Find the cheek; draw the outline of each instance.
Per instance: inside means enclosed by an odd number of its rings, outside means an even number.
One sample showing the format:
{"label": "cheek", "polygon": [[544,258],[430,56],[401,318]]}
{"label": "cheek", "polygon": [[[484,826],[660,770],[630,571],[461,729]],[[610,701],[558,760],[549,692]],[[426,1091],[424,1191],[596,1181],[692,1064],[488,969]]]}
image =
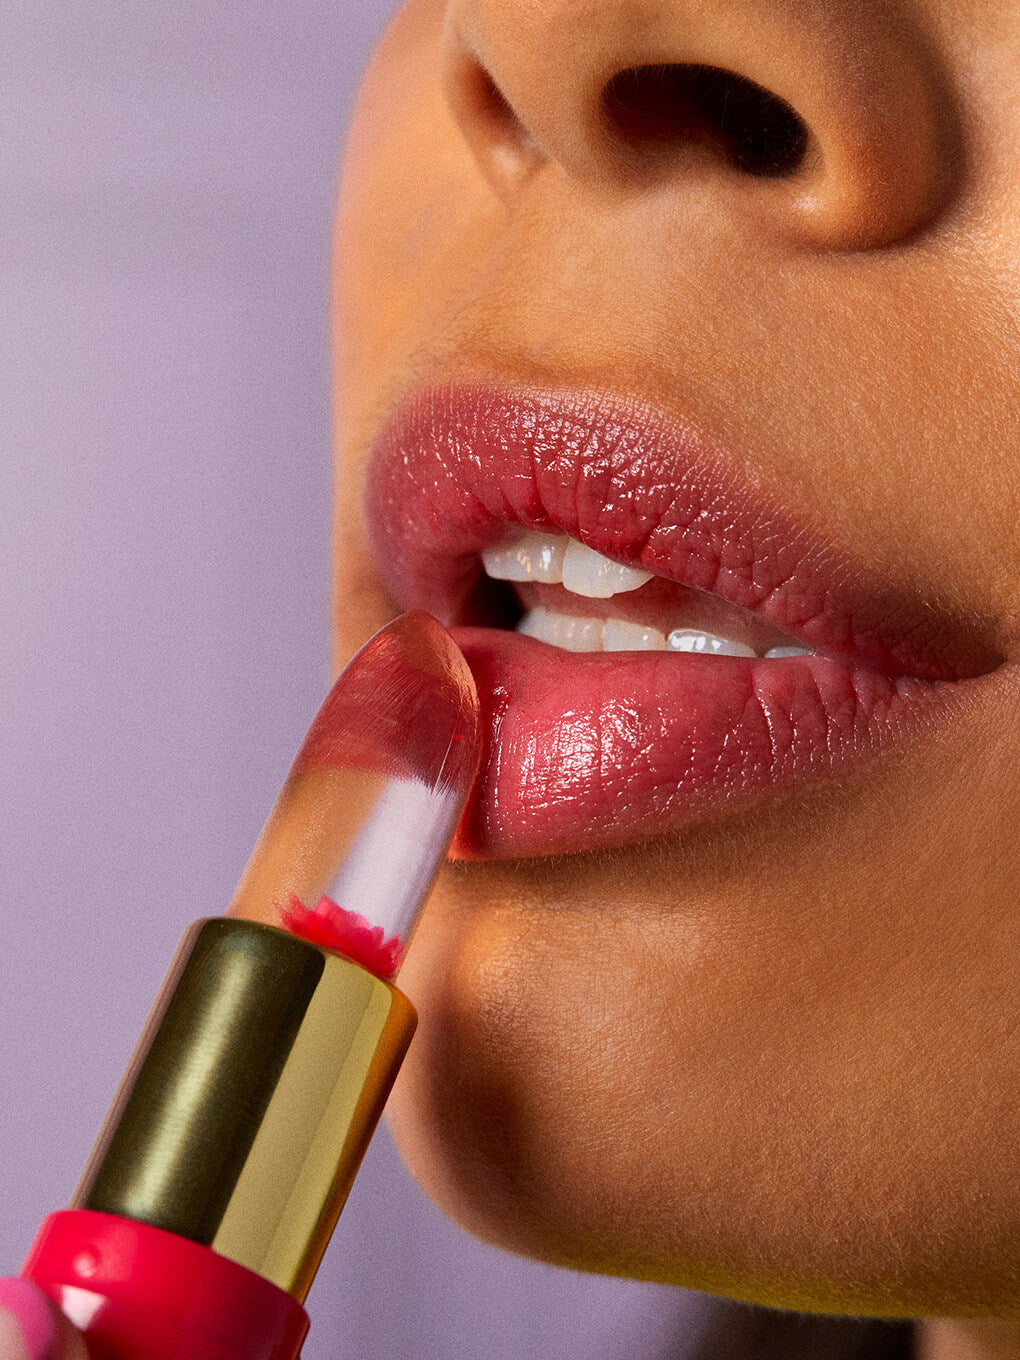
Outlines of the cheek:
{"label": "cheek", "polygon": [[334,316],[339,343],[336,348],[341,443],[373,423],[407,378],[407,356],[428,339],[464,284],[464,275],[480,255],[503,219],[500,205],[486,185],[449,112],[443,92],[439,63],[444,4],[435,0],[417,0],[401,9],[376,51],[357,99],[346,147],[334,245]]}
{"label": "cheek", "polygon": [[335,478],[334,554],[336,655],[343,661],[392,615],[392,604],[382,590],[366,544],[362,514],[363,477],[372,438],[391,403],[416,375],[416,352],[428,349],[428,340],[462,287],[465,266],[478,257],[499,210],[453,123],[443,98],[438,68],[439,32],[445,7],[441,0],[417,0],[402,8],[377,49],[358,96],[346,148],[333,247],[333,396],[338,474]]}

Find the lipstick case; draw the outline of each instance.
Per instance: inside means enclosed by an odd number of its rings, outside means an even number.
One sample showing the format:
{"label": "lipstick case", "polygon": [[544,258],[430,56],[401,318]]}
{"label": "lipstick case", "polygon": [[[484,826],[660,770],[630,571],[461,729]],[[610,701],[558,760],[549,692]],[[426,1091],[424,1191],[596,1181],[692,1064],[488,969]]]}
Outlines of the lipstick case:
{"label": "lipstick case", "polygon": [[[138,1266],[156,1246],[155,1294],[145,1305],[151,1333],[146,1355],[280,1360],[297,1354],[307,1325],[303,1303],[417,1024],[414,1008],[400,991],[354,963],[279,929],[245,920],[213,918],[197,922],[186,931],[69,1209],[45,1219],[22,1272],[40,1284],[87,1334],[97,1356],[139,1354],[119,1347],[137,1337]],[[244,1274],[243,1308],[223,1311],[224,1297],[234,1298]],[[236,1312],[247,1315],[246,1335],[238,1337]],[[212,1251],[182,1252],[180,1242]]]}

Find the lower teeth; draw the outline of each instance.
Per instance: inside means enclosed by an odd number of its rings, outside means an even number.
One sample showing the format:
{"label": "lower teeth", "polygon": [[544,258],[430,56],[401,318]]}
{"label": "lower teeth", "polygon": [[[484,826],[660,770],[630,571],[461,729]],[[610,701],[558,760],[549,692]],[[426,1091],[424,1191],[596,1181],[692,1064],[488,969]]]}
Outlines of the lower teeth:
{"label": "lower teeth", "polygon": [[675,630],[668,635],[667,644],[669,650],[685,653],[695,653],[711,655],[723,655],[750,658],[756,655],[753,649],[745,645],[702,632],[691,630]]}
{"label": "lower teeth", "polygon": [[525,615],[518,626],[518,632],[562,649],[575,652],[593,652],[603,650],[604,620],[588,619],[555,614],[543,609],[536,609]]}
{"label": "lower teeth", "polygon": [[765,653],[765,659],[784,659],[814,654],[813,649],[795,646],[782,646],[771,649]]}
{"label": "lower teeth", "polygon": [[[757,654],[750,646],[698,630],[677,628],[667,635],[656,629],[618,619],[584,618],[558,614],[539,607],[528,612],[519,623],[517,632],[570,652],[665,651],[745,658],[755,658]],[[765,659],[783,659],[812,654],[811,649],[794,645],[774,647],[764,654]]]}

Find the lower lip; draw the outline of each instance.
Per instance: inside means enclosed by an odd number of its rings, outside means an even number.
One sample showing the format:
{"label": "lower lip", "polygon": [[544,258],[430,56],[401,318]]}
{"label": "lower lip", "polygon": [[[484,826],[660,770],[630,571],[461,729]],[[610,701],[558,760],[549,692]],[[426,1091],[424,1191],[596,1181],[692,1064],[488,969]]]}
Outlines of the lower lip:
{"label": "lower lip", "polygon": [[770,661],[654,653],[568,653],[510,632],[479,628],[452,630],[474,673],[487,715],[490,746],[455,848],[459,856],[536,856],[607,847],[679,831],[724,809],[728,813],[783,796],[796,787],[844,775],[903,742],[938,712],[952,709],[964,683],[932,682],[850,668],[818,655]]}

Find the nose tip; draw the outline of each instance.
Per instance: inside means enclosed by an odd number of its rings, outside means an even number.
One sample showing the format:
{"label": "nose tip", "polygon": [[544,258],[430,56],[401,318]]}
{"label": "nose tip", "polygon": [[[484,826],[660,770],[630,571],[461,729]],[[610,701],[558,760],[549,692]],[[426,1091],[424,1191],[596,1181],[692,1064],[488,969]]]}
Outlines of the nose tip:
{"label": "nose tip", "polygon": [[555,165],[569,180],[616,190],[666,179],[679,195],[693,179],[711,176],[720,202],[754,217],[761,226],[810,249],[863,250],[893,245],[919,232],[948,195],[954,145],[951,109],[938,64],[904,14],[855,0],[834,7],[819,0],[699,0],[450,0],[445,25],[444,64],[448,101],[473,154],[497,194],[512,201],[541,169]]}

